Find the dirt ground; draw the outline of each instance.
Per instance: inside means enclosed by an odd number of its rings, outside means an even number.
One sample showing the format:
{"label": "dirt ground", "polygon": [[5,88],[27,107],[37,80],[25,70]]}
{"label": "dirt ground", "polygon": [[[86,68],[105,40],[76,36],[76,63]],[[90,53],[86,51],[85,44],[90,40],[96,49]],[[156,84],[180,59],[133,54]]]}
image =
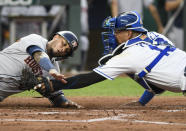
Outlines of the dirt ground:
{"label": "dirt ground", "polygon": [[125,106],[121,109],[117,106],[139,99],[134,97],[70,97],[68,98],[86,107],[85,109],[71,109],[53,108],[47,99],[43,98],[34,98],[28,97],[24,98],[20,97],[11,97],[6,99],[0,103],[0,131],[61,131],[59,130],[68,131],[80,131],[78,130],[87,131],[105,131],[103,130],[112,131],[125,131],[129,130],[140,131],[158,131],[156,130],[171,131],[186,130],[186,97],[164,97],[158,96],[151,101],[147,106],[143,107],[137,107]]}

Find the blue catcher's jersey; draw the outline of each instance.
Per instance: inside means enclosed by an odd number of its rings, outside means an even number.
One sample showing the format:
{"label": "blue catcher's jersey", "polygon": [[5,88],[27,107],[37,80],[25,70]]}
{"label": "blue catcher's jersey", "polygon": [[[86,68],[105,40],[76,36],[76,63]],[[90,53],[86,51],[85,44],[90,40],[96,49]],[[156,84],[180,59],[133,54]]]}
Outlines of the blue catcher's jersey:
{"label": "blue catcher's jersey", "polygon": [[[94,69],[94,71],[103,76],[111,80],[123,73],[130,74],[135,74],[137,75],[143,70],[159,56],[165,49],[165,48],[169,47],[167,51],[163,54],[163,56],[155,65],[150,72],[145,75],[144,77],[147,81],[156,86],[163,89],[175,92],[181,92],[182,90],[186,90],[185,79],[184,72],[186,64],[186,53],[174,47],[173,43],[164,36],[158,33],[154,32],[148,32],[146,35],[142,34],[134,38],[127,41],[127,42],[123,43],[117,47],[110,56],[113,55],[105,64],[98,67]],[[123,50],[120,54],[114,55],[115,51],[116,53],[120,46]]]}

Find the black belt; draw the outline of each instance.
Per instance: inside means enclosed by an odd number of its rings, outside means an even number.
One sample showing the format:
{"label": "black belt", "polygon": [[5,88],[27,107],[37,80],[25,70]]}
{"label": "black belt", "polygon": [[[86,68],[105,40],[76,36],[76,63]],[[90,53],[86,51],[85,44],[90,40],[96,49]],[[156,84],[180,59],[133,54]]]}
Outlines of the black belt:
{"label": "black belt", "polygon": [[[186,78],[186,66],[184,69],[184,75]],[[183,90],[183,95],[186,96],[186,90]]]}
{"label": "black belt", "polygon": [[186,68],[185,66],[184,73],[185,78],[186,76]]}

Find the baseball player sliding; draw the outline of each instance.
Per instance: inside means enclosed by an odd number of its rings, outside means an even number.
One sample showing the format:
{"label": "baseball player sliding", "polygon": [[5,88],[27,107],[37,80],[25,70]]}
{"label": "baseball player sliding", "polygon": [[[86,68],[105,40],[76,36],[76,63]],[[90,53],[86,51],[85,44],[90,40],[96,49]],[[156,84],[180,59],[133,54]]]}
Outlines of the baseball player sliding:
{"label": "baseball player sliding", "polygon": [[[52,58],[63,59],[68,58],[66,57],[71,56],[78,46],[78,40],[75,34],[69,31],[61,31],[56,33],[51,41],[49,41],[37,34],[32,34],[24,37],[19,40],[11,45],[0,52],[0,57],[1,61],[0,66],[1,71],[0,72],[0,101],[13,94],[17,93],[33,88],[32,82],[28,84],[30,77],[25,71],[30,70],[34,73],[35,76],[45,76],[49,75],[65,84],[66,82],[64,76],[57,71],[51,60]],[[62,91],[57,91],[52,93],[51,93],[46,96],[54,106],[61,107],[67,107],[80,108],[81,106],[71,101],[66,99]]]}
{"label": "baseball player sliding", "polygon": [[184,92],[186,89],[186,53],[181,50],[176,48],[170,40],[164,36],[155,32],[148,32],[143,26],[143,24],[139,14],[132,11],[119,14],[117,17],[109,17],[103,21],[103,27],[109,31],[102,33],[103,38],[103,42],[105,46],[105,50],[104,51],[105,55],[99,61],[100,66],[96,67],[91,73],[77,75],[66,79],[67,83],[65,84],[58,80],[54,80],[48,81],[50,85],[45,82],[36,86],[35,85],[35,89],[44,95],[48,93],[62,89],[73,89],[82,88],[95,83],[102,81],[106,79],[112,80],[119,75],[124,73],[128,74],[131,78],[138,82],[141,86],[145,88],[145,91],[141,98],[136,102],[131,104],[136,105],[145,105],[152,99],[154,95],[162,93],[166,90],[174,92]]}

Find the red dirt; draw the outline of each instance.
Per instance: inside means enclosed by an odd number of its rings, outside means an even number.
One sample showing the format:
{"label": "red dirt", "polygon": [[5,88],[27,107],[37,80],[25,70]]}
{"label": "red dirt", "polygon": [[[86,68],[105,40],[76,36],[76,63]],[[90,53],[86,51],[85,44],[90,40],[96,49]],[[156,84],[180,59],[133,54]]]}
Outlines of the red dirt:
{"label": "red dirt", "polygon": [[24,97],[26,98],[18,97],[11,97],[6,99],[0,103],[0,131],[33,131],[37,130],[44,131],[60,131],[58,130],[69,131],[88,130],[101,131],[108,130],[106,131],[138,130],[142,131],[146,130],[155,131],[160,130],[171,131],[186,130],[186,97],[159,97],[154,98],[154,100],[145,107],[138,107],[124,106],[123,109],[119,109],[118,106],[138,99],[134,97],[70,97],[70,99],[86,107],[86,109],[71,109],[53,108],[50,104],[48,100],[44,98],[38,98]]}

